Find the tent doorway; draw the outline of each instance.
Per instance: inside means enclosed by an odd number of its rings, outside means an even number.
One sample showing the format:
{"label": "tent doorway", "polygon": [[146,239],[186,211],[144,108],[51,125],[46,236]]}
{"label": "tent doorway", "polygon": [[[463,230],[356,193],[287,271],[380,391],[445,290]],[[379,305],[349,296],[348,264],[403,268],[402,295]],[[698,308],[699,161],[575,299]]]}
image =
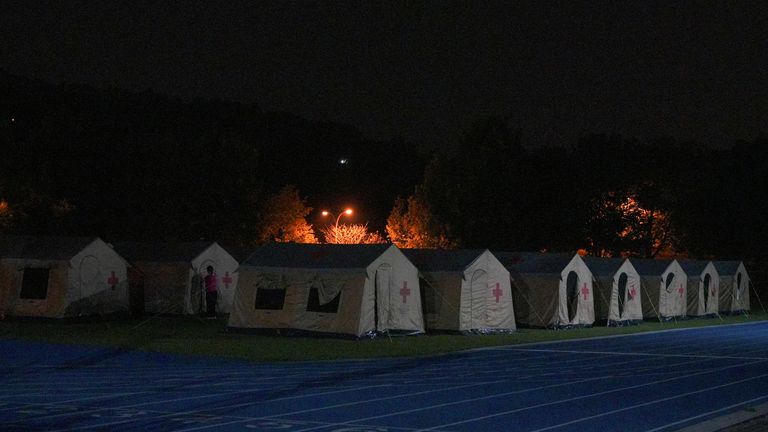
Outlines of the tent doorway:
{"label": "tent doorway", "polygon": [[[218,276],[216,264],[212,259],[207,259],[202,262],[193,276],[190,286],[190,295],[191,309],[193,312],[197,311],[202,314],[202,313],[206,312],[206,290],[204,284],[204,279],[207,274],[207,267],[209,266],[213,267],[214,271]],[[216,279],[220,280],[220,277]]]}
{"label": "tent doorway", "polygon": [[579,295],[578,290],[578,276],[575,271],[571,271],[568,275],[566,283],[566,292],[568,315],[569,323],[575,319],[577,311]]}
{"label": "tent doorway", "polygon": [[484,270],[476,270],[472,275],[470,283],[470,321],[469,326],[464,327],[474,329],[477,328],[482,328],[487,326],[487,301],[488,279],[488,273]]}
{"label": "tent doorway", "polygon": [[76,294],[75,298],[78,299],[88,296],[98,291],[98,284],[101,279],[100,264],[98,258],[92,255],[88,255],[82,259],[79,265],[79,283],[77,287],[78,292]]}
{"label": "tent doorway", "polygon": [[618,310],[619,320],[623,317],[624,310],[627,292],[626,291],[628,280],[628,276],[626,273],[622,273],[619,278],[618,283]]}
{"label": "tent doorway", "polygon": [[666,278],[665,285],[666,292],[671,294],[672,293],[674,289],[673,285],[674,279],[674,275],[673,273],[669,273]]}
{"label": "tent doorway", "polygon": [[735,296],[736,301],[739,301],[741,297],[743,291],[742,280],[742,274],[740,271],[737,275],[736,279],[736,283]]}
{"label": "tent doorway", "polygon": [[703,303],[704,308],[703,309],[704,313],[706,313],[708,306],[709,297],[711,280],[711,276],[708,274],[706,274],[703,281],[703,291],[702,295]]}
{"label": "tent doorway", "polygon": [[374,327],[376,331],[381,331],[389,328],[389,314],[392,271],[392,266],[389,264],[382,264],[377,268],[375,276],[374,299]]}

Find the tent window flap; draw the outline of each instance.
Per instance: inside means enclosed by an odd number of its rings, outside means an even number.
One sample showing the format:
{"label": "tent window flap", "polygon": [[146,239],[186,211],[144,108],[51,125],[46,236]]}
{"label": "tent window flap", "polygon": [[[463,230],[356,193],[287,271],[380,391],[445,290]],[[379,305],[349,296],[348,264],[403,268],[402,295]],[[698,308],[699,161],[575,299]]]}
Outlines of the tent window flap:
{"label": "tent window flap", "polygon": [[46,268],[25,268],[24,270],[21,290],[20,295],[20,299],[35,299],[39,300],[46,299],[47,295],[50,269]]}

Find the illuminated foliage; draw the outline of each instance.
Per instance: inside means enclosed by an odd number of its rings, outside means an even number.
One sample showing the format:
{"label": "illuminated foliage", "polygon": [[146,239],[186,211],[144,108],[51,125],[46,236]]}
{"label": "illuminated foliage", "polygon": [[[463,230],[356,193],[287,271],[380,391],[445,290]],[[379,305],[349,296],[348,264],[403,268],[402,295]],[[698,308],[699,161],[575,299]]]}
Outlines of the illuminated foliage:
{"label": "illuminated foliage", "polygon": [[6,232],[11,225],[13,213],[12,215],[9,203],[4,200],[0,200],[0,232]]}
{"label": "illuminated foliage", "polygon": [[425,202],[416,196],[410,196],[407,201],[401,198],[397,199],[391,213],[387,220],[386,230],[390,240],[400,248],[438,248],[447,249],[456,247],[456,243],[449,239],[446,228],[437,222]]}
{"label": "illuminated foliage", "polygon": [[367,224],[341,224],[339,225],[330,225],[321,229],[326,243],[337,244],[371,244],[386,243],[384,239],[379,233],[369,231]]}
{"label": "illuminated foliage", "polygon": [[597,256],[627,256],[632,255],[650,257],[675,255],[674,245],[676,238],[671,225],[668,211],[646,207],[640,204],[638,194],[634,192],[607,192],[591,201],[591,215],[587,222],[587,238],[590,253]]}
{"label": "illuminated foliage", "polygon": [[257,243],[278,242],[317,243],[313,228],[304,218],[312,211],[311,207],[306,206],[305,200],[300,198],[298,190],[292,184],[284,187],[278,192],[265,200],[259,212]]}

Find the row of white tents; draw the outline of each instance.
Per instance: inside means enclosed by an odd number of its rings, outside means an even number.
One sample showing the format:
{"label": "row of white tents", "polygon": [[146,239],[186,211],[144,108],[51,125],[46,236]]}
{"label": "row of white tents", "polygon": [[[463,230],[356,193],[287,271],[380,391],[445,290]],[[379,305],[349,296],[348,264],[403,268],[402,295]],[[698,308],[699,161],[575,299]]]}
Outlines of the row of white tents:
{"label": "row of white tents", "polygon": [[393,245],[344,245],[270,244],[256,249],[242,264],[216,242],[166,243],[121,243],[110,245],[97,238],[0,236],[0,315],[58,318],[126,311],[169,314],[196,314],[205,309],[202,281],[207,265],[214,266],[219,278],[219,313],[228,314],[230,329],[295,330],[360,336],[380,332],[420,333],[425,331],[512,332],[517,326],[544,327],[591,326],[597,321],[613,324],[637,322],[645,318],[667,319],[749,311],[749,277],[741,261],[694,261],[594,258],[575,255],[463,250],[401,249]]}
{"label": "row of white tents", "polygon": [[205,306],[202,279],[209,264],[215,268],[219,278],[220,312],[229,313],[237,282],[238,261],[215,242],[155,243],[128,242],[111,245],[96,237],[21,236],[1,235],[0,240],[0,316],[63,318],[117,313],[190,314],[204,311]]}

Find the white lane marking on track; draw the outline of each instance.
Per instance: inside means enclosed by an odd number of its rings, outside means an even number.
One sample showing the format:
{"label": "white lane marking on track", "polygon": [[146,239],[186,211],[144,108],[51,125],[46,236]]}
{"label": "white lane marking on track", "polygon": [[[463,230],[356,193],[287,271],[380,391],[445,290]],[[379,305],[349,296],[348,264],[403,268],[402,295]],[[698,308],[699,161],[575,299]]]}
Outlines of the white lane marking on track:
{"label": "white lane marking on track", "polygon": [[605,391],[583,395],[579,396],[530,406],[474,418],[467,419],[462,421],[446,424],[439,425],[432,428],[424,429],[426,431],[438,428],[448,427],[506,415],[527,410],[560,404],[567,402],[589,398],[633,389],[677,380],[721,371],[765,362],[765,360],[742,364],[735,365],[714,369],[707,371],[678,376],[666,379],[653,381],[641,384],[631,386],[627,386]]}
{"label": "white lane marking on track", "polygon": [[[590,381],[605,379],[604,377],[598,377],[596,378],[591,378],[550,385],[524,389],[481,397],[446,403],[397,412],[388,414],[352,420],[337,424],[348,426],[370,420],[404,414],[431,409],[444,406],[453,405],[466,402],[489,399],[501,396],[506,396],[514,394],[519,394],[546,389],[567,386]],[[308,429],[303,429],[293,432],[301,432],[313,430],[318,428],[312,428]]]}
{"label": "white lane marking on track", "polygon": [[591,351],[569,350],[557,350],[535,349],[506,349],[509,351],[542,352],[581,354],[611,355],[618,356],[634,356],[651,357],[674,358],[688,358],[711,359],[753,360],[768,361],[768,358],[764,357],[721,356],[714,355],[681,354],[667,354],[645,353],[618,352],[604,351]]}
{"label": "white lane marking on track", "polygon": [[[207,395],[192,396],[183,398],[165,399],[136,404],[126,405],[116,407],[102,408],[96,408],[78,412],[77,414],[81,414],[94,413],[113,410],[121,410],[143,406],[160,404],[170,402],[176,402],[184,400],[190,400],[247,393],[261,391],[263,389],[251,389],[233,392],[219,393]],[[285,400],[302,398],[314,396],[320,396],[364,389],[381,387],[384,385],[376,385],[359,388],[338,390],[327,392],[315,393],[308,395],[290,397],[275,399],[273,400]],[[69,415],[70,413],[61,414],[38,417],[35,419],[47,419]],[[55,403],[37,404],[49,406],[64,402],[53,402]],[[168,412],[153,410],[154,412],[158,412],[164,414],[168,414]],[[198,413],[199,411],[191,411]],[[233,407],[228,405],[228,408]]]}
{"label": "white lane marking on track", "polygon": [[[700,390],[683,393],[677,395],[659,399],[653,401],[641,403],[629,407],[608,411],[598,414],[547,427],[533,430],[528,432],[540,432],[559,428],[570,425],[616,413],[635,409],[639,407],[653,405],[658,403],[676,399],[687,396],[708,392],[717,389],[739,384],[761,378],[768,377],[768,373],[715,386]],[[736,405],[742,405],[751,401],[746,401]],[[768,398],[768,396],[764,396],[758,399],[763,399]],[[663,429],[669,426],[665,426],[661,428]]]}
{"label": "white lane marking on track", "polygon": [[647,432],[657,432],[667,428],[676,426],[684,423],[711,415],[716,413],[730,410],[737,407],[756,402],[762,400],[768,399],[768,396],[763,396],[756,398],[745,401],[715,410],[710,411],[699,415],[694,416],[662,426],[646,431]]}

